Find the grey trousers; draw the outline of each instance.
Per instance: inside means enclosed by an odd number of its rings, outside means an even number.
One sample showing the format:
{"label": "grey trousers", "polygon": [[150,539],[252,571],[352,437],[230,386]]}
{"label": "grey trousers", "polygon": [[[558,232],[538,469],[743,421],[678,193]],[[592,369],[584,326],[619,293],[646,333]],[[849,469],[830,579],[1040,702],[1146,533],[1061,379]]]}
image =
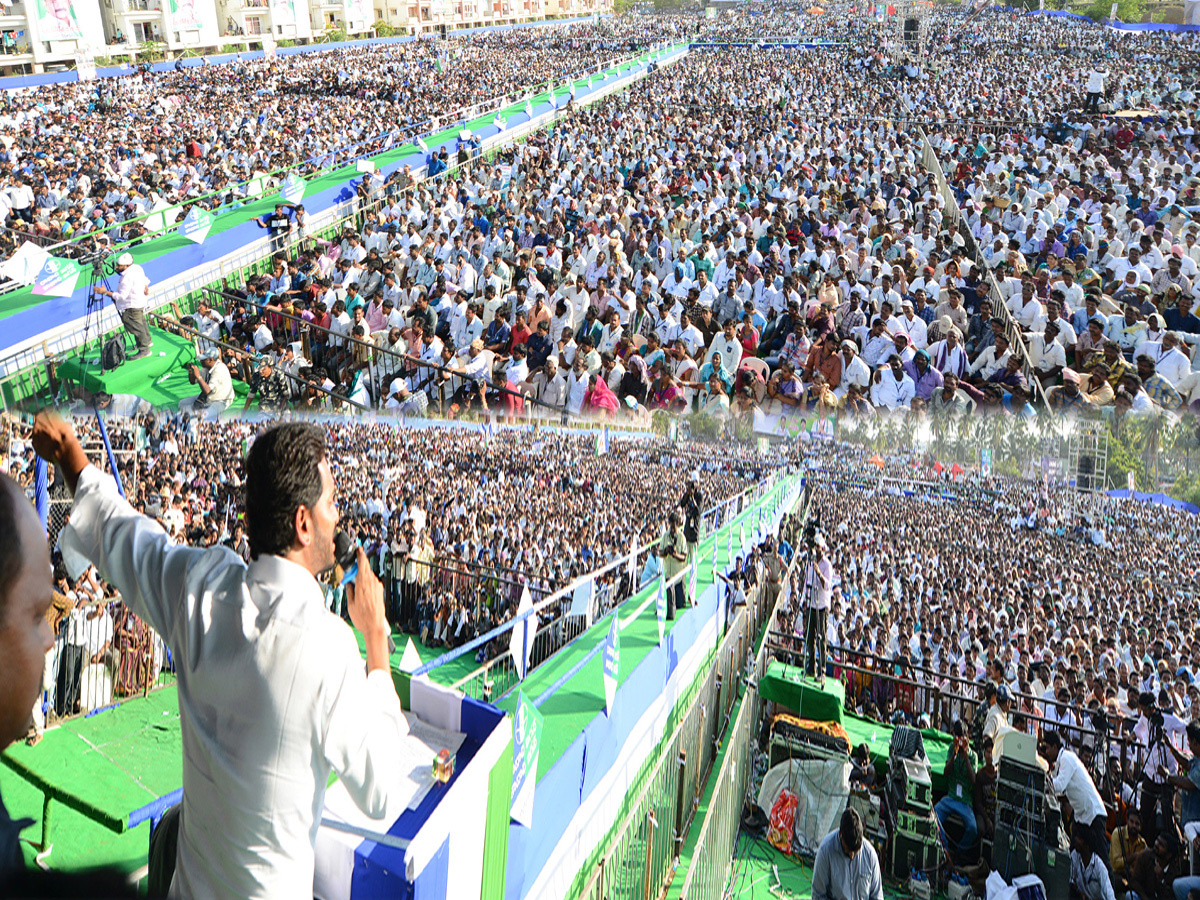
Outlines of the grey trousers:
{"label": "grey trousers", "polygon": [[125,330],[134,337],[137,347],[136,352],[140,353],[145,350],[149,350],[152,343],[143,309],[129,308],[120,313]]}

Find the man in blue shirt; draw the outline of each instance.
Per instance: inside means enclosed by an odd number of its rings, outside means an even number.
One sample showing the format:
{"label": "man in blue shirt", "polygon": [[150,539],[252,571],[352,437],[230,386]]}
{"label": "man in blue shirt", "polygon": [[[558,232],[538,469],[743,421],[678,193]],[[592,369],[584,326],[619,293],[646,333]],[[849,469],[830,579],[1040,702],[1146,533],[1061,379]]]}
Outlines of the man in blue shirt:
{"label": "man in blue shirt", "polygon": [[813,867],[812,890],[813,900],[883,900],[882,879],[877,853],[869,841],[864,840],[863,824],[857,811],[847,807],[841,818],[839,829],[826,837],[819,847]]}

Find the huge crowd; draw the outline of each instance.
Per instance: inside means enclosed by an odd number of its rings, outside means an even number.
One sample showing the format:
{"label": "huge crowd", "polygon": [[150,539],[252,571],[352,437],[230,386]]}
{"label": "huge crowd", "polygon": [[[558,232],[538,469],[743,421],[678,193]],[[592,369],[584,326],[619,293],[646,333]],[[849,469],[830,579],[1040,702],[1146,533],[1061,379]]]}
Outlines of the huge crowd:
{"label": "huge crowd", "polygon": [[130,76],[4,92],[0,107],[0,222],[7,224],[8,250],[30,236],[44,245],[67,240],[89,249],[88,234],[110,245],[136,242],[149,237],[143,217],[161,204],[225,208],[280,182],[287,170],[306,177],[405,142],[458,120],[452,114],[483,102],[522,96],[536,87],[559,84],[602,63],[624,58],[675,33],[674,22],[631,24],[621,21],[505,31],[436,41],[427,40],[189,67],[162,74],[140,69]]}
{"label": "huge crowd", "polygon": [[[496,157],[415,185],[411,170],[371,184],[361,221],[339,241],[295,244],[224,309],[206,311],[213,329],[248,351],[275,357],[297,379],[276,378],[278,399],[320,409],[340,394],[361,404],[421,413],[483,404],[514,417],[535,412],[638,419],[657,409],[750,419],[839,410],[851,415],[957,416],[976,411],[1035,416],[1043,398],[1054,413],[1173,413],[1200,399],[1196,219],[1195,42],[987,12],[970,20],[934,14],[912,55],[868,39],[878,25],[860,17],[822,18],[821,35],[851,42],[835,51],[761,47],[699,50],[612,98],[570,112],[555,127]],[[924,123],[951,183],[942,193],[913,126]],[[760,34],[802,30],[796,14],[753,20]],[[255,378],[244,357],[225,360],[236,377]]]}
{"label": "huge crowd", "polygon": [[[1185,897],[1197,882],[1187,879],[1172,895],[1172,881],[1188,874],[1189,845],[1200,829],[1195,738],[1200,738],[1200,641],[1196,587],[1200,522],[1192,512],[1134,500],[1081,494],[1057,482],[951,473],[931,459],[904,454],[887,458],[841,447],[810,462],[814,491],[812,511],[828,540],[832,577],[827,635],[831,670],[846,686],[847,707],[871,719],[940,729],[963,737],[978,755],[973,785],[961,799],[973,813],[968,838],[996,836],[995,760],[1007,731],[1033,734],[1058,783],[1050,742],[1074,753],[1103,802],[1099,809],[1113,855],[1103,861],[1118,892],[1130,888],[1139,896]],[[1161,870],[1133,874],[1135,856],[1148,845]],[[1090,823],[1091,812],[1075,809],[1075,822]]]}

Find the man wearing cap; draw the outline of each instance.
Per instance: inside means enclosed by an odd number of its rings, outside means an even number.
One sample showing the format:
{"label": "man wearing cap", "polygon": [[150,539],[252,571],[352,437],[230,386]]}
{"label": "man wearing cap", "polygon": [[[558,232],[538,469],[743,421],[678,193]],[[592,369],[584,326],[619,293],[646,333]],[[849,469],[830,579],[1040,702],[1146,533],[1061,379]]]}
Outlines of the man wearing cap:
{"label": "man wearing cap", "polygon": [[256,363],[257,373],[252,381],[242,412],[248,411],[254,396],[259,395],[259,410],[266,412],[281,412],[287,408],[290,397],[290,388],[287,379],[279,368],[275,367],[269,356],[262,356]]}
{"label": "man wearing cap", "polygon": [[230,405],[235,395],[230,371],[221,358],[219,349],[214,348],[206,351],[199,357],[200,365],[189,365],[188,370],[195,383],[200,389],[200,393],[194,398],[186,398],[180,401],[179,408],[180,412],[203,411],[207,418],[214,419]]}
{"label": "man wearing cap", "polygon": [[1080,376],[1075,370],[1068,367],[1062,370],[1063,385],[1050,388],[1047,392],[1047,403],[1051,410],[1064,415],[1073,413],[1085,408],[1090,405],[1086,396],[1080,391]]}
{"label": "man wearing cap", "polygon": [[135,264],[130,253],[126,252],[118,256],[115,269],[120,278],[116,292],[102,286],[97,286],[94,292],[112,298],[125,328],[136,340],[136,351],[129,359],[134,360],[150,355],[152,344],[144,312],[148,301],[149,281],[140,265]]}

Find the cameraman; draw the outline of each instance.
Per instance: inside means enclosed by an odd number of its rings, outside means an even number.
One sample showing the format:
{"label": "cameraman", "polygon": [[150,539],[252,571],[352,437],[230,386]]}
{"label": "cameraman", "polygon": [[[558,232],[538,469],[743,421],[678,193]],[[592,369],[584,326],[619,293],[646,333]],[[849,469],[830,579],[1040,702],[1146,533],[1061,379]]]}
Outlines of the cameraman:
{"label": "cameraman", "polygon": [[806,580],[807,589],[805,616],[805,660],[806,674],[824,682],[828,623],[833,577],[832,565],[827,556],[827,546],[824,537],[818,534],[814,536]]}
{"label": "cameraman", "polygon": [[1156,705],[1154,693],[1146,691],[1138,695],[1139,720],[1134,726],[1133,732],[1139,743],[1148,750],[1139,781],[1140,791],[1139,809],[1142,817],[1143,831],[1148,844],[1152,845],[1160,830],[1156,816],[1156,809],[1162,812],[1161,830],[1171,833],[1175,831],[1174,786],[1169,779],[1176,771],[1175,756],[1167,745],[1178,737],[1186,735],[1186,723],[1172,714],[1165,712]]}
{"label": "cameraman", "polygon": [[[663,561],[663,574],[667,581],[684,571],[687,566],[686,540],[678,510],[672,510],[669,515],[668,526],[660,541],[658,554]],[[666,619],[673,620],[676,607],[682,608],[685,604],[685,577],[681,579],[668,589],[666,599]]]}
{"label": "cameraman", "polygon": [[203,413],[206,417],[215,419],[233,402],[235,395],[231,373],[221,357],[219,349],[209,349],[199,356],[200,365],[190,364],[186,366],[191,383],[199,387],[200,392],[195,398],[186,398],[179,403],[179,412],[190,412]]}
{"label": "cameraman", "polygon": [[694,560],[700,534],[701,505],[702,500],[698,485],[698,476],[697,472],[692,472],[689,476],[683,495],[678,503],[683,510],[683,529],[687,544],[688,562]]}
{"label": "cameraman", "polygon": [[1186,774],[1168,774],[1164,768],[1160,774],[1166,775],[1167,782],[1183,791],[1181,807],[1181,826],[1188,842],[1193,843],[1200,835],[1200,722],[1189,722],[1186,728],[1187,740],[1190,756],[1175,748],[1173,744],[1168,745],[1181,769],[1186,770]]}

